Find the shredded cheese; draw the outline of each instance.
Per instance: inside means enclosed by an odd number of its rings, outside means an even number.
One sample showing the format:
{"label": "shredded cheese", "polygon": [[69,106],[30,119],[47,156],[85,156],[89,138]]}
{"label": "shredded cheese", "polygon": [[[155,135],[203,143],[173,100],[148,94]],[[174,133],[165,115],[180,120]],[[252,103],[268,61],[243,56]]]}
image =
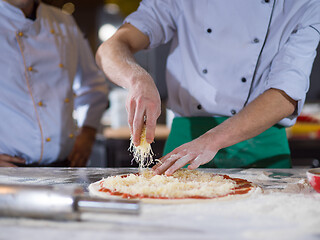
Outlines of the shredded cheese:
{"label": "shredded cheese", "polygon": [[172,176],[158,175],[154,175],[153,171],[149,169],[145,169],[139,175],[131,174],[125,177],[119,176],[113,176],[103,179],[102,186],[103,187],[115,192],[119,192],[134,195],[141,195],[154,197],[175,198],[187,198],[191,196],[196,196],[208,198],[212,198],[226,195],[234,191],[236,184],[233,180],[224,178],[223,176],[193,170],[181,169],[175,172]]}
{"label": "shredded cheese", "polygon": [[149,167],[154,161],[153,158],[153,152],[151,148],[151,146],[146,140],[146,127],[144,124],[144,127],[143,127],[140,139],[140,144],[139,146],[135,146],[132,141],[132,135],[130,139],[131,140],[130,143],[129,151],[133,153],[133,160],[135,160],[139,165],[139,167],[140,169]]}

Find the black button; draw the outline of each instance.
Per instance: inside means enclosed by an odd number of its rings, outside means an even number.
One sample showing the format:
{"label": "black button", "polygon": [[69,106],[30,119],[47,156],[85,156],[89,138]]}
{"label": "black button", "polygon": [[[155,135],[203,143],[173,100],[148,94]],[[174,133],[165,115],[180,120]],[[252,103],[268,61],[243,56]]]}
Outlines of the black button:
{"label": "black button", "polygon": [[202,105],[200,103],[198,106],[197,104],[197,109],[200,110],[202,109]]}
{"label": "black button", "polygon": [[207,74],[208,70],[207,72],[207,69],[203,69],[202,73],[203,72],[205,74]]}
{"label": "black button", "polygon": [[248,80],[244,77],[242,78],[241,79],[242,82],[246,82]]}
{"label": "black button", "polygon": [[212,31],[211,27],[210,29],[209,27],[207,30],[207,33],[211,33]]}
{"label": "black button", "polygon": [[261,41],[257,38],[254,38],[253,42],[255,43],[259,43]]}
{"label": "black button", "polygon": [[269,0],[265,0],[266,3],[269,3],[271,1]]}
{"label": "black button", "polygon": [[231,112],[232,115],[235,115],[236,114],[236,110],[232,109]]}

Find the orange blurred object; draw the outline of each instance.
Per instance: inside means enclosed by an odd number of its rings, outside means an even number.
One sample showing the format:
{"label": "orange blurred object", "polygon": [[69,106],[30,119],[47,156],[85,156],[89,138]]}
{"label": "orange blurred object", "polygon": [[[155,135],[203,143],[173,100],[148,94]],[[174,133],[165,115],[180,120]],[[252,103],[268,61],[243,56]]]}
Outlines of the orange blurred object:
{"label": "orange blurred object", "polygon": [[320,138],[320,119],[317,118],[309,115],[300,115],[297,119],[297,120],[296,124],[291,127],[287,129],[288,137],[291,138],[308,138],[315,139]]}

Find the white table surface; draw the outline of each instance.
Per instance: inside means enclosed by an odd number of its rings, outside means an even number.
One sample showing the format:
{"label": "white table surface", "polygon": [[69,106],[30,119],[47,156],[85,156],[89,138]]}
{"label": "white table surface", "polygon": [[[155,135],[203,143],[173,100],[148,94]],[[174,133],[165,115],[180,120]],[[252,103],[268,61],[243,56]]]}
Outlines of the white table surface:
{"label": "white table surface", "polygon": [[[201,169],[201,170],[243,178],[253,182],[262,188],[263,192],[239,200],[219,201],[204,203],[169,205],[141,204],[141,212],[139,216],[112,214],[82,214],[82,221],[60,221],[18,218],[8,218],[0,217],[0,240],[7,239],[41,240],[48,239],[90,239],[94,240],[105,239],[129,240],[154,239],[260,239],[320,239],[320,194],[315,192],[307,183],[306,176],[307,169],[303,168],[295,169]],[[0,183],[9,183],[49,185],[65,185],[76,184],[81,186],[86,190],[89,184],[111,175],[138,171],[133,168],[50,168],[0,168]]]}

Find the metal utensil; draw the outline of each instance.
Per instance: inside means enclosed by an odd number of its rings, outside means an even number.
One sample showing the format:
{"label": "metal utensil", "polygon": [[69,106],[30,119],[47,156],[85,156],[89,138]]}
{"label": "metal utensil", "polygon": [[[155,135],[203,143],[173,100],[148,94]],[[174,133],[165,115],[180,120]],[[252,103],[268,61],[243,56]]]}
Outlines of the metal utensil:
{"label": "metal utensil", "polygon": [[47,186],[15,184],[0,184],[0,216],[15,217],[24,217],[48,219],[67,220],[80,220],[81,213],[85,212],[104,213],[138,214],[139,214],[140,208],[139,201],[135,200],[116,199],[112,200],[89,197],[84,195],[82,187],[72,186],[58,186]]}

